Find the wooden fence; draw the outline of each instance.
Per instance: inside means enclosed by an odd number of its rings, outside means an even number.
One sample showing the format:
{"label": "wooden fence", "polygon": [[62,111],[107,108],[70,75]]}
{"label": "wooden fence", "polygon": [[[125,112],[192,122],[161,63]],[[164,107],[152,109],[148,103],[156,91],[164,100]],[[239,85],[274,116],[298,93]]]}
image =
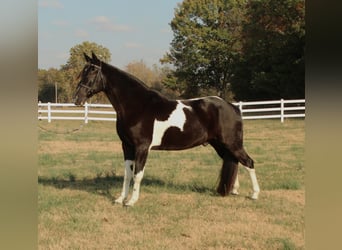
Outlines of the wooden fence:
{"label": "wooden fence", "polygon": [[[46,120],[50,122],[53,120],[83,120],[86,124],[89,121],[116,121],[116,113],[111,104],[91,104],[87,103],[82,107],[78,107],[71,103],[44,103],[38,102],[38,120]],[[280,99],[282,100],[249,102],[237,102],[232,104],[238,106],[242,113],[243,119],[279,119],[283,123],[285,118],[296,118],[305,117],[305,99],[295,100],[286,100]]]}

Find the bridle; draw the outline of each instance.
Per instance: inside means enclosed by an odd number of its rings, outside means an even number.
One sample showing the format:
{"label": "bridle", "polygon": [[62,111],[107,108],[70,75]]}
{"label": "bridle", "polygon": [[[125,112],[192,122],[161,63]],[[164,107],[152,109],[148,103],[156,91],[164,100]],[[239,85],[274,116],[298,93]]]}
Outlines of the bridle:
{"label": "bridle", "polygon": [[101,78],[102,82],[103,90],[105,90],[106,86],[102,75],[101,68],[102,70],[101,66],[96,65],[94,64],[90,64],[90,66],[92,66],[98,69],[97,73],[94,79],[91,81],[90,86],[86,85],[82,83],[79,83],[78,85],[78,89],[79,87],[83,87],[87,89],[88,89],[87,96],[89,97],[93,95],[94,95],[95,91],[92,87],[97,81],[99,77]]}

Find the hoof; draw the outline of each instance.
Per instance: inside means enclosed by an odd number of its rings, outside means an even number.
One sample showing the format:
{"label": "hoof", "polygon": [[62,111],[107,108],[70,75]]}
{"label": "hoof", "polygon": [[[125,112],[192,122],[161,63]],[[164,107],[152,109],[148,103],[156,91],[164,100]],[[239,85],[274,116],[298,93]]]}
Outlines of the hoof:
{"label": "hoof", "polygon": [[236,190],[234,190],[230,193],[233,195],[239,195],[239,192]]}
{"label": "hoof", "polygon": [[259,192],[256,192],[255,194],[254,192],[250,198],[253,200],[257,200],[258,198]]}
{"label": "hoof", "polygon": [[126,202],[128,203],[124,203],[123,206],[126,207],[133,207],[134,205],[134,203],[132,202]]}
{"label": "hoof", "polygon": [[125,198],[120,197],[113,202],[116,204],[124,205],[125,203]]}

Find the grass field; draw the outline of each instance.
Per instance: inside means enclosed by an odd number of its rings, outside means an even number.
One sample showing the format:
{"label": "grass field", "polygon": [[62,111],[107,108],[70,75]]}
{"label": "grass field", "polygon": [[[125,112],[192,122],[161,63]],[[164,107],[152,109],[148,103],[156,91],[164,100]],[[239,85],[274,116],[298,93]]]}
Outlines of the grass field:
{"label": "grass field", "polygon": [[283,124],[278,120],[244,121],[245,148],[254,160],[261,191],[258,201],[247,199],[251,192],[251,184],[247,171],[243,168],[239,169],[240,195],[221,198],[215,192],[221,161],[210,146],[203,146],[184,151],[151,151],[148,158],[139,201],[133,208],[126,208],[112,203],[121,191],[124,169],[121,145],[115,130],[115,122],[91,122],[74,133],[63,134],[80,126],[82,122],[72,121],[54,121],[50,123],[40,120],[39,125],[52,132],[39,129],[38,165],[38,249],[304,249],[304,207],[305,203],[304,166],[305,121],[300,119],[288,119]]}

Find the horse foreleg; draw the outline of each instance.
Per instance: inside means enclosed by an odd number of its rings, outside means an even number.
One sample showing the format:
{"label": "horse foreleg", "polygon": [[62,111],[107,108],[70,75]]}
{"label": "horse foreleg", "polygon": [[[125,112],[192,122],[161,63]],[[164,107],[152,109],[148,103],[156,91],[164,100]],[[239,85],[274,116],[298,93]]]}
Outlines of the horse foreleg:
{"label": "horse foreleg", "polygon": [[118,197],[115,201],[115,203],[121,204],[125,204],[124,203],[128,196],[130,183],[133,176],[133,166],[134,162],[131,160],[126,160],[125,163],[125,174],[124,179],[122,192],[119,198]]}
{"label": "horse foreleg", "polygon": [[136,174],[134,178],[134,183],[132,196],[130,200],[126,203],[124,204],[127,206],[132,206],[137,202],[139,198],[140,190],[141,181],[143,177],[144,173],[144,170],[142,170]]}
{"label": "horse foreleg", "polygon": [[133,191],[131,199],[124,205],[128,206],[132,206],[137,202],[139,198],[141,181],[142,181],[144,173],[144,167],[146,162],[148,151],[148,147],[144,147],[137,150],[136,157],[135,173],[134,180]]}
{"label": "horse foreleg", "polygon": [[250,176],[253,187],[253,193],[251,197],[251,199],[256,199],[254,200],[258,199],[258,196],[260,192],[260,188],[257,180],[255,169],[253,168],[246,167],[247,170]]}

